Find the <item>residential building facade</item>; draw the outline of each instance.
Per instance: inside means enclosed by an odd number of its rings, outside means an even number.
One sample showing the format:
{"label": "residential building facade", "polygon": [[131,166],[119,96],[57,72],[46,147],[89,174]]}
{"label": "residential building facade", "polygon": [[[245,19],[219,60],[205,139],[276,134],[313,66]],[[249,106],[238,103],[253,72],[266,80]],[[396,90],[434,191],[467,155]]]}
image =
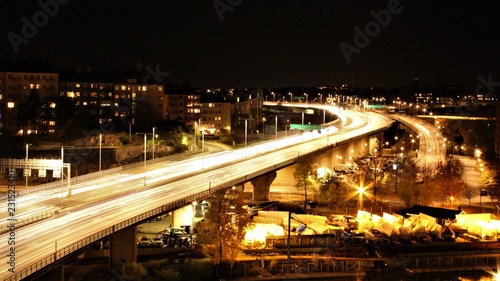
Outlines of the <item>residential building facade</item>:
{"label": "residential building facade", "polygon": [[54,102],[58,95],[59,74],[53,70],[51,66],[44,62],[38,61],[28,61],[4,60],[0,62],[0,133],[18,134],[22,135],[31,134],[49,133],[54,131],[56,126],[54,116],[55,104]]}

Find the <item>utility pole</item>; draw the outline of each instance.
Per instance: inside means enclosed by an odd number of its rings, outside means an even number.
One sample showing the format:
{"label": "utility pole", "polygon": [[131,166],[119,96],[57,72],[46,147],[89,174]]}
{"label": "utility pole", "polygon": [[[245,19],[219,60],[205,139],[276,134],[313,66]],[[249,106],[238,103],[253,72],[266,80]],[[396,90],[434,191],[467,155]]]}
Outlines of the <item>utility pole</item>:
{"label": "utility pole", "polygon": [[[151,135],[153,133],[135,133],[138,135],[143,134],[144,136],[144,186],[146,186],[146,171],[147,153],[147,135]],[[153,137],[154,139],[154,134]]]}

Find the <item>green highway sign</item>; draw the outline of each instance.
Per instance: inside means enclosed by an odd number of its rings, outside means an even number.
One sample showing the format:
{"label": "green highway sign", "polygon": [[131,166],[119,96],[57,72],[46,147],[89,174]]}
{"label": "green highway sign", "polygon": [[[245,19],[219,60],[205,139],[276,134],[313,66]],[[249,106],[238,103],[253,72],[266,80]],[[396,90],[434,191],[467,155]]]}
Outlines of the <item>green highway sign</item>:
{"label": "green highway sign", "polygon": [[290,124],[290,130],[318,130],[320,129],[320,125],[312,124]]}

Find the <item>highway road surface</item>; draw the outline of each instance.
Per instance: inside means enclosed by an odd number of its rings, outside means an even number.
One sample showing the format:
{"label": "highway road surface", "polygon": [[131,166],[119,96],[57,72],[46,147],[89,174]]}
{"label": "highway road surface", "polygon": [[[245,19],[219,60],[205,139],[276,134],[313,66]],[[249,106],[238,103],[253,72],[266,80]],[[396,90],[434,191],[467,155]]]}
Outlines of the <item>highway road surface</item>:
{"label": "highway road surface", "polygon": [[[0,235],[2,260],[0,268],[0,280],[19,280],[19,276],[14,274],[10,270],[18,272],[40,261],[51,262],[53,257],[59,258],[72,250],[88,244],[91,238],[130,218],[146,213],[173,201],[179,200],[217,186],[246,178],[268,166],[270,170],[276,165],[327,146],[376,130],[387,128],[392,121],[381,115],[370,112],[363,113],[346,111],[342,113],[346,118],[340,131],[333,126],[318,132],[309,132],[283,139],[262,143],[242,149],[202,155],[194,158],[176,162],[160,163],[148,166],[147,170],[139,168],[79,183],[72,187],[70,200],[65,201],[69,210],[48,219],[6,232]],[[38,192],[17,198],[15,219],[44,206],[56,209],[62,198],[68,196],[68,190],[58,190]],[[3,201],[1,206],[2,210],[2,219],[6,220],[7,202]],[[74,202],[76,207],[70,207]]]}

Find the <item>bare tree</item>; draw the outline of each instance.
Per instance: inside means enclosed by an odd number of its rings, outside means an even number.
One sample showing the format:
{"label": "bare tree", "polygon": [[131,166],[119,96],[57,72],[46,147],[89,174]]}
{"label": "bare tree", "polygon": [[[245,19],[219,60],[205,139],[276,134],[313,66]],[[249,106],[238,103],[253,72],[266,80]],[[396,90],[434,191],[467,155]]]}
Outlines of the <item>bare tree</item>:
{"label": "bare tree", "polygon": [[307,195],[307,191],[309,187],[316,187],[317,183],[317,166],[315,162],[313,156],[304,156],[299,159],[296,165],[295,171],[293,175],[296,182],[295,187],[298,189],[304,188],[304,199],[305,197],[304,206],[304,210],[305,212],[307,207],[306,203],[308,202]]}
{"label": "bare tree", "polygon": [[463,187],[462,193],[464,197],[468,199],[469,205],[470,207],[471,203],[470,200],[475,196],[479,193],[478,192],[477,188],[470,186],[472,185],[464,184]]}

